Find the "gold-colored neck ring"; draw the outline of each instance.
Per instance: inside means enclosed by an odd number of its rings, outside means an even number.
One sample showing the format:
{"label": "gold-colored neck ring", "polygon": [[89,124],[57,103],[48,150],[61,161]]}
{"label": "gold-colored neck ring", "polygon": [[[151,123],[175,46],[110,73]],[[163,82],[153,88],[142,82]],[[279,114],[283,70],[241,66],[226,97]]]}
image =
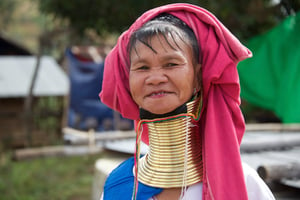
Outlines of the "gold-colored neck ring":
{"label": "gold-colored neck ring", "polygon": [[187,113],[177,115],[162,119],[157,119],[147,124],[149,133],[149,152],[144,157],[139,160],[138,180],[146,185],[163,188],[170,188],[187,186],[202,181],[203,169],[202,158],[201,135],[199,131],[198,123],[201,107],[201,98],[198,98],[186,104],[187,108]]}

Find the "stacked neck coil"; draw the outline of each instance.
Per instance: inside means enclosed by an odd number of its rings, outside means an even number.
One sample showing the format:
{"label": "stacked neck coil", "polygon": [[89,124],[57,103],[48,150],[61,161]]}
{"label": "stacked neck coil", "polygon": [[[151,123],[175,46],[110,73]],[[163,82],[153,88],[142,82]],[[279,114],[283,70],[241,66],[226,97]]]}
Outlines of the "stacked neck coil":
{"label": "stacked neck coil", "polygon": [[188,115],[176,115],[163,120],[158,119],[156,122],[147,123],[149,134],[149,152],[144,157],[140,159],[139,164],[138,177],[139,181],[147,185],[162,188],[170,188],[188,186],[198,182],[202,181],[203,172],[201,135],[199,131],[198,122],[201,106],[201,99],[199,98],[187,103],[187,112],[193,115],[186,114]]}

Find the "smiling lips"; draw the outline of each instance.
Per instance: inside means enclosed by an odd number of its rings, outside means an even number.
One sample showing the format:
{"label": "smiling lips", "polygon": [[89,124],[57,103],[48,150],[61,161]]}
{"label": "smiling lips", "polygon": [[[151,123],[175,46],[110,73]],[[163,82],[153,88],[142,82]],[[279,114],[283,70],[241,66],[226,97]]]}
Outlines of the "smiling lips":
{"label": "smiling lips", "polygon": [[171,92],[163,91],[155,91],[157,92],[152,92],[148,95],[145,97],[149,97],[156,98],[162,97],[168,94],[171,94]]}

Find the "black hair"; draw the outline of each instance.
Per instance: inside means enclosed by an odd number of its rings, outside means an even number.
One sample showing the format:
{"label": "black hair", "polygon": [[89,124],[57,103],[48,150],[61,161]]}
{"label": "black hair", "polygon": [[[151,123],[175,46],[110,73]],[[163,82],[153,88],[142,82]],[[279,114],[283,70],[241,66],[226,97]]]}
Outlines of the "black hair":
{"label": "black hair", "polygon": [[194,56],[195,60],[194,59],[195,64],[200,62],[201,59],[199,55],[200,53],[200,48],[198,42],[194,33],[192,29],[188,25],[178,18],[170,14],[166,13],[162,13],[151,20],[147,22],[139,29],[134,32],[131,36],[129,42],[128,49],[129,55],[135,47],[137,41],[141,42],[152,50],[156,53],[151,44],[150,40],[153,36],[162,35],[170,46],[170,47],[176,49],[169,42],[166,35],[170,35],[173,39],[178,48],[181,48],[177,44],[174,38],[177,36],[185,43],[191,46]]}

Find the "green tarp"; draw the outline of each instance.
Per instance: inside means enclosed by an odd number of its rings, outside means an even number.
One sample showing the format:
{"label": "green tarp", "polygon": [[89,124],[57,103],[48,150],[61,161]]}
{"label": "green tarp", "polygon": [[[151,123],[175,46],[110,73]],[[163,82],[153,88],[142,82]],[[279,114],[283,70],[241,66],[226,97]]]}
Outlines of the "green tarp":
{"label": "green tarp", "polygon": [[241,84],[241,97],[249,102],[253,104],[272,111],[280,118],[283,123],[300,123],[300,12],[297,15],[286,18],[282,23],[263,35],[258,36],[252,39],[248,42],[247,46],[253,53],[253,58],[251,58],[241,62],[238,66]]}

